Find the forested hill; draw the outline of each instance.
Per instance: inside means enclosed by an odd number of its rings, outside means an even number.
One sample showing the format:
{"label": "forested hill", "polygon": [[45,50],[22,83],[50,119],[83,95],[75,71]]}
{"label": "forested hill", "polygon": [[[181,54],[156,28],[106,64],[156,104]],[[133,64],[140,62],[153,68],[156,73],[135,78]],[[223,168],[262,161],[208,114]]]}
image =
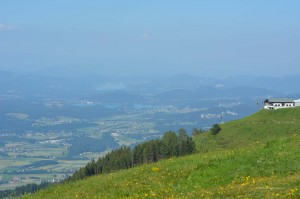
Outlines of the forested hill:
{"label": "forested hill", "polygon": [[209,132],[201,133],[193,137],[198,153],[177,158],[171,158],[150,164],[143,164],[131,169],[93,176],[82,180],[61,184],[39,192],[33,195],[28,195],[24,198],[235,198],[239,197],[246,198],[300,198],[300,192],[300,113],[300,109],[284,109],[273,111],[264,110],[244,119],[230,122],[220,125],[221,131],[215,134]]}
{"label": "forested hill", "polygon": [[77,171],[67,180],[70,181],[74,181],[82,179],[90,176],[107,173],[124,169],[127,169],[135,167],[139,165],[153,163],[168,158],[184,156],[196,152],[195,144],[191,137],[189,137],[187,133],[184,129],[180,129],[177,133],[170,131],[166,132],[161,139],[158,139],[144,142],[144,143],[136,145],[132,150],[128,147],[124,146],[118,149],[112,151],[108,153],[103,157],[101,157],[96,161],[93,160],[84,167],[81,168]]}

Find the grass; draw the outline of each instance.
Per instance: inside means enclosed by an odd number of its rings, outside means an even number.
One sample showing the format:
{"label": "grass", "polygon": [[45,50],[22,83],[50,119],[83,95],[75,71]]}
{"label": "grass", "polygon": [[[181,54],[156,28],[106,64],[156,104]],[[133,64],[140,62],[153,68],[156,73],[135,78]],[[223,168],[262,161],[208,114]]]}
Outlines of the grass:
{"label": "grass", "polygon": [[240,120],[232,121],[221,125],[222,129],[220,133],[216,135],[204,134],[197,136],[194,140],[196,143],[197,148],[199,152],[216,151],[218,150],[229,149],[243,148],[251,143],[258,141],[262,143],[266,143],[269,141],[280,138],[283,138],[289,135],[295,134],[299,134],[300,126],[300,108],[295,108],[293,109],[282,109],[274,111],[268,110],[264,110],[260,111],[255,114]]}
{"label": "grass", "polygon": [[300,198],[300,109],[289,109],[290,110],[262,111],[242,120],[226,123],[221,126],[222,130],[218,135],[201,134],[195,138],[198,149],[203,152],[183,157],[164,160],[159,162],[109,174],[95,176],[79,181],[57,185],[32,195],[27,195],[23,198]]}

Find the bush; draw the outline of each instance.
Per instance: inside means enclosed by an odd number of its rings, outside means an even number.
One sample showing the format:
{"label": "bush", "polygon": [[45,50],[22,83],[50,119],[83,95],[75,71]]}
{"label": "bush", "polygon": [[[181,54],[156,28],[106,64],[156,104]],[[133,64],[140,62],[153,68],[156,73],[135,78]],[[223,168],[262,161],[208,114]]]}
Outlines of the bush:
{"label": "bush", "polygon": [[211,127],[210,132],[213,136],[214,135],[218,134],[221,130],[221,126],[220,128],[219,124],[214,124],[212,128]]}

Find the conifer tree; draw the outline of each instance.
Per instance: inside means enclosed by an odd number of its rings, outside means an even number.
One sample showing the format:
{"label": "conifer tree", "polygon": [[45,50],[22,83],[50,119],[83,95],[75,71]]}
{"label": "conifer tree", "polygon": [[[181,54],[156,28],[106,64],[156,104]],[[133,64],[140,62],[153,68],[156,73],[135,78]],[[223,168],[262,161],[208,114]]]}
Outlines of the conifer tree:
{"label": "conifer tree", "polygon": [[162,154],[163,158],[175,157],[178,156],[178,141],[176,133],[171,131],[169,131],[165,133],[162,138]]}

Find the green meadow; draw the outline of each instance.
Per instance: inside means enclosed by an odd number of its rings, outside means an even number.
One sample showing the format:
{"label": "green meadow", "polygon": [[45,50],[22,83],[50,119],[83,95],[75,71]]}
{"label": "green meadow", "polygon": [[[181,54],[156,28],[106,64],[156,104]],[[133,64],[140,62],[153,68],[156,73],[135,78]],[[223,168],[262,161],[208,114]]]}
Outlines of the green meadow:
{"label": "green meadow", "polygon": [[188,156],[163,160],[157,163],[144,165],[130,169],[91,177],[82,180],[56,185],[32,195],[27,195],[23,198],[300,198],[300,109],[284,109],[273,111],[263,110],[253,115],[243,119],[226,123],[220,125],[222,130],[216,135],[212,135],[208,132],[200,134],[194,137],[198,152]]}

